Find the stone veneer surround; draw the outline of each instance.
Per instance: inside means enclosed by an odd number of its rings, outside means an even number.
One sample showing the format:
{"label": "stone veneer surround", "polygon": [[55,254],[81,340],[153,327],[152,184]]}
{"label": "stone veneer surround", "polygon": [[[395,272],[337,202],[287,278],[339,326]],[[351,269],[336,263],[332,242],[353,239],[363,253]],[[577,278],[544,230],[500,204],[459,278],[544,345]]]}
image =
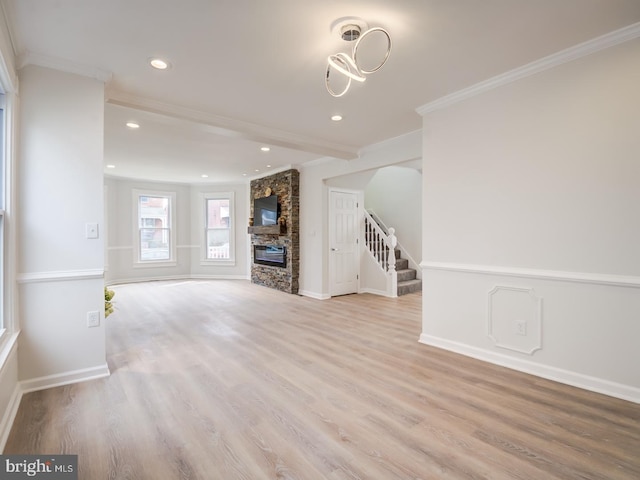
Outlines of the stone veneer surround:
{"label": "stone veneer surround", "polygon": [[[280,209],[280,215],[286,223],[286,228],[279,234],[251,233],[251,250],[252,254],[251,277],[252,283],[262,285],[288,293],[297,294],[299,285],[299,172],[294,169],[285,171],[251,181],[250,187],[251,209],[251,217],[253,217],[253,199],[265,196],[266,188],[271,188],[271,193],[277,195]],[[286,268],[256,264],[253,261],[253,245],[275,245],[286,246],[287,253]]]}

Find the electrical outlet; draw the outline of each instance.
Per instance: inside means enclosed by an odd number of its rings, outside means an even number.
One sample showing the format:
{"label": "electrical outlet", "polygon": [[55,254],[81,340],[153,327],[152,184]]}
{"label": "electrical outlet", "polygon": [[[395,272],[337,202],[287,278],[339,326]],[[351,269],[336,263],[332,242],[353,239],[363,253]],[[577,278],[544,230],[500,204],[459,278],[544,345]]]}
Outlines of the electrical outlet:
{"label": "electrical outlet", "polygon": [[526,336],[527,334],[527,325],[525,320],[517,320],[515,323],[515,332],[517,335]]}
{"label": "electrical outlet", "polygon": [[99,311],[89,311],[91,312],[87,312],[87,318],[86,316],[87,323],[87,327],[98,327],[100,324],[100,315]]}

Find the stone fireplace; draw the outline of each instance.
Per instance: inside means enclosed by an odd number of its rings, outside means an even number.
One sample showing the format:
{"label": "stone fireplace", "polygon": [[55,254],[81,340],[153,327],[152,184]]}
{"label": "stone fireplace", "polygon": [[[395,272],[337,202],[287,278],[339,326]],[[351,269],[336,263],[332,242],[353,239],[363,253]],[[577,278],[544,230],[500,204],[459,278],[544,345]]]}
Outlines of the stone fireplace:
{"label": "stone fireplace", "polygon": [[251,279],[253,283],[276,289],[287,293],[298,294],[299,268],[299,172],[294,169],[285,171],[251,181],[250,187],[251,203],[251,218],[253,218],[253,205],[254,199],[277,194],[279,210],[278,224],[266,226],[249,226],[248,230],[251,235],[252,254]]}

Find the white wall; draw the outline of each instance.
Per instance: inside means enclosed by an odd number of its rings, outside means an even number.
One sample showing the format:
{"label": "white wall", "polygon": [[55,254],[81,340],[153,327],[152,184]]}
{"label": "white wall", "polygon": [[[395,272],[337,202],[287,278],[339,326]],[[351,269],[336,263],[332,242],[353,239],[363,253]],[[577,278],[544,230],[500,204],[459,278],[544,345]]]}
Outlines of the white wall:
{"label": "white wall", "polygon": [[359,158],[352,160],[323,159],[300,166],[300,244],[301,248],[300,285],[299,294],[321,299],[329,298],[327,221],[328,213],[328,185],[348,188],[351,184],[345,185],[341,177],[352,176],[356,183],[369,176],[353,175],[362,172],[374,172],[376,169],[421,158],[421,132],[417,131],[372,146],[360,152]]}
{"label": "white wall", "polygon": [[[105,276],[108,284],[148,280],[184,278],[248,278],[248,185],[244,184],[231,185],[191,186],[183,184],[173,184],[128,180],[111,177],[105,179],[106,193],[106,207],[108,240],[107,249],[107,270]],[[133,190],[146,190],[158,192],[172,192],[176,194],[175,216],[176,220],[177,262],[176,266],[148,266],[134,265],[133,217],[136,207],[133,202]],[[202,193],[233,192],[235,201],[235,229],[236,251],[234,264],[201,265],[202,245],[204,238],[203,212],[201,208]]]}
{"label": "white wall", "polygon": [[[640,401],[640,321],[640,218],[637,207],[640,203],[640,114],[640,40],[633,40],[483,93],[424,116],[423,252],[424,282],[423,331],[421,341],[613,395]],[[530,354],[503,348],[539,341],[541,348]],[[526,337],[515,333],[515,322],[525,318],[529,323]],[[537,299],[541,299],[541,334],[537,329]],[[488,337],[488,329],[499,332],[497,342]],[[496,286],[523,288],[493,291]]]}
{"label": "white wall", "polygon": [[85,223],[97,223],[103,233],[103,123],[104,85],[96,80],[30,65],[20,72],[21,111],[19,129],[18,203],[19,207],[18,235],[20,242],[18,265],[20,288],[21,334],[19,338],[19,375],[26,389],[107,374],[104,323],[94,329],[86,326],[87,311],[104,312],[103,282],[104,238],[86,239]]}
{"label": "white wall", "polygon": [[422,258],[422,173],[414,168],[395,166],[390,166],[378,170],[365,189],[365,209],[373,210],[386,226],[395,228],[398,241],[415,262],[419,264]]}

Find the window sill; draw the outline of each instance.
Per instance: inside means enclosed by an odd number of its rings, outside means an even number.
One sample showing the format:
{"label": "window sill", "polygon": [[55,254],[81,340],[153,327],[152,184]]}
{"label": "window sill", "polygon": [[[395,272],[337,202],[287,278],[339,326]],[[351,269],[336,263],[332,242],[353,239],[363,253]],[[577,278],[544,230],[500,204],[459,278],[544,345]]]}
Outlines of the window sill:
{"label": "window sill", "polygon": [[0,371],[1,373],[13,349],[16,348],[17,341],[20,331],[11,334],[5,329],[0,332]]}
{"label": "window sill", "polygon": [[216,260],[210,259],[206,259],[208,260],[201,260],[200,265],[203,266],[235,266],[236,264],[235,259]]}
{"label": "window sill", "polygon": [[149,261],[147,262],[137,262],[133,264],[133,268],[156,268],[177,267],[177,261]]}

